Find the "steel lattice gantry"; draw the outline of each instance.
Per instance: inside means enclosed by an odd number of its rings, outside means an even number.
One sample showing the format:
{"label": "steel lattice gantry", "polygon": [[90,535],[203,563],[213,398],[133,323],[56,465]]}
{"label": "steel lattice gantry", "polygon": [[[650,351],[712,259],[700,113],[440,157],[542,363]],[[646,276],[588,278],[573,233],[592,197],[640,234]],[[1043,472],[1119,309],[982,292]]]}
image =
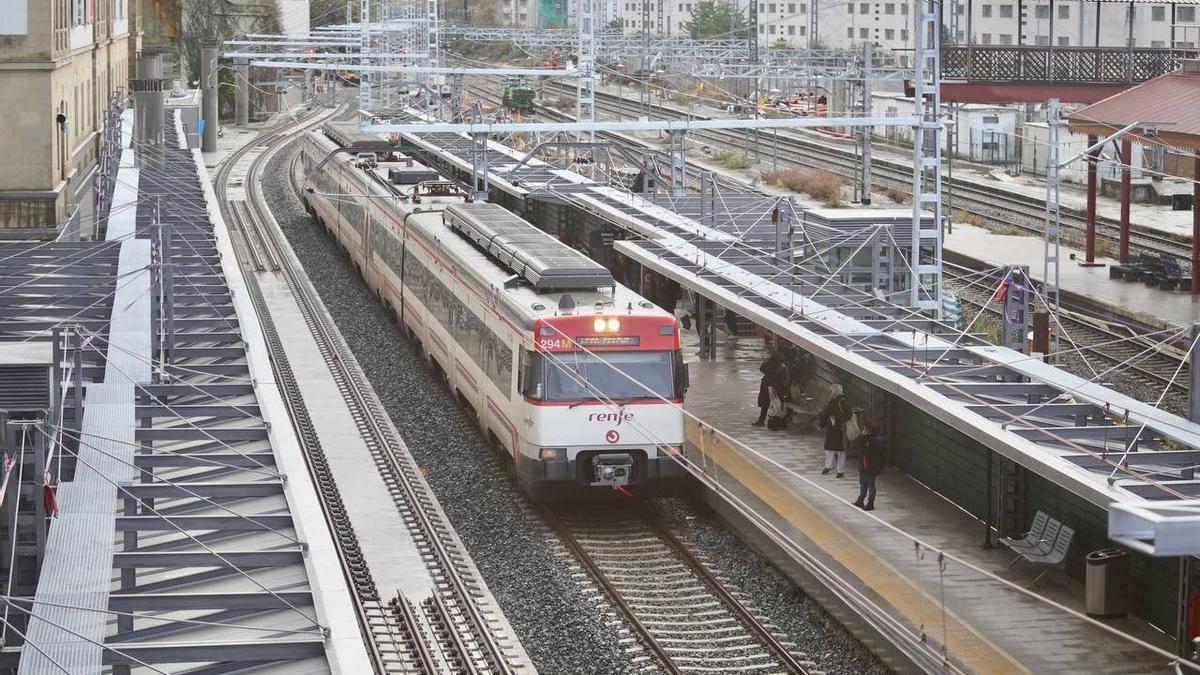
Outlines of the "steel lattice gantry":
{"label": "steel lattice gantry", "polygon": [[[225,672],[254,667],[256,672],[327,672],[331,629],[318,618],[318,586],[337,586],[341,576],[318,580],[311,575],[313,530],[298,523],[292,493],[308,483],[302,471],[289,483],[273,446],[281,436],[267,423],[262,387],[275,388],[269,370],[255,372],[236,299],[221,262],[223,245],[215,230],[195,156],[179,146],[178,125],[168,124],[164,166],[131,171],[121,179],[137,186],[138,199],[125,217],[110,219],[108,242],[47,246],[30,255],[37,262],[58,250],[63,268],[22,289],[0,290],[0,311],[15,312],[5,331],[16,337],[70,317],[82,330],[84,394],[81,425],[46,423],[44,429],[62,428],[74,468],[57,483],[61,514],[50,522],[45,561],[33,601],[14,601],[10,614],[27,618],[24,645],[0,653],[0,663],[24,673],[97,672],[110,665],[117,674],[148,665],[163,671]],[[33,289],[52,309],[30,310],[24,292]],[[72,313],[89,298],[106,294],[108,299],[76,317]],[[359,639],[357,625],[334,627],[332,635]]]}

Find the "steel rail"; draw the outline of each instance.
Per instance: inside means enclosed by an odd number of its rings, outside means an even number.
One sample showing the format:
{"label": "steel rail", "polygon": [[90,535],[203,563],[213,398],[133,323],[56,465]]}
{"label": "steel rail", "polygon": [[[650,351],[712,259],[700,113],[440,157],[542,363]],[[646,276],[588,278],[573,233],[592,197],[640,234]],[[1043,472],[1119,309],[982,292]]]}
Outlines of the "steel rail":
{"label": "steel rail", "polygon": [[[314,425],[303,400],[296,378],[284,353],[283,345],[257,281],[252,274],[246,276],[246,282],[263,330],[271,360],[272,370],[281,388],[282,398],[304,453],[310,476],[316,485],[326,523],[337,544],[336,549],[343,575],[355,596],[354,607],[360,630],[372,639],[364,640],[375,673],[387,673],[387,664],[380,645],[379,634],[391,632],[379,610],[379,594],[369,571],[363,563],[362,553],[350,523]],[[214,187],[224,216],[240,228],[243,250],[257,269],[261,262],[251,247],[249,229],[255,226],[241,220],[245,213],[237,211],[228,197],[229,177],[234,165],[258,144],[249,144],[228,154],[214,174]],[[278,141],[284,134],[279,130],[268,130],[257,139],[260,143]],[[305,125],[312,119],[324,119],[317,110],[300,119]]]}
{"label": "steel rail", "polygon": [[566,525],[559,520],[548,508],[542,506],[536,509],[545,521],[584,566],[595,581],[599,584],[615,607],[619,610],[629,625],[638,636],[640,642],[650,650],[664,670],[671,675],[683,675],[683,671],[674,662],[663,646],[659,643],[647,626],[641,622],[635,611],[595,561],[577,540]]}
{"label": "steel rail", "polygon": [[[670,570],[669,565],[674,564],[677,570],[695,576],[718,604],[765,649],[767,654],[788,672],[800,675],[808,675],[808,670],[716,576],[648,511],[640,510],[635,516],[677,559],[656,559],[652,572],[659,577]],[[687,672],[687,667],[676,662],[669,648],[641,618],[639,612],[620,589],[620,583],[612,579],[579,539],[573,526],[565,522],[547,505],[539,505],[536,509],[575,557],[579,560],[621,613],[642,642],[653,654],[667,672],[672,674]],[[718,660],[723,656],[714,648],[713,660]],[[628,517],[628,513],[616,512],[617,518]]]}
{"label": "steel rail", "polygon": [[[269,260],[277,261],[336,384],[387,487],[417,539],[428,545],[420,554],[438,583],[438,593],[447,594],[461,610],[461,625],[447,628],[468,633],[486,662],[486,668],[478,668],[470,652],[455,654],[453,658],[469,666],[471,672],[502,673],[517,672],[475,601],[482,584],[458,541],[453,551],[447,541],[453,537],[452,528],[420,479],[420,469],[407,456],[402,442],[391,426],[371,387],[294,256],[281,230],[261,203],[259,175],[269,158],[303,136],[293,133],[289,141],[277,145],[255,158],[244,182],[250,192],[245,203],[250,222]],[[348,516],[341,508],[332,531],[357,546]],[[420,662],[421,635],[410,635],[409,653],[413,660]],[[348,568],[367,570],[360,554],[357,560],[347,560]],[[461,635],[450,641],[455,648],[468,643]],[[287,362],[281,347],[272,360]],[[330,491],[337,492],[330,477],[324,482]],[[352,110],[344,104],[336,115]],[[292,173],[293,190],[297,189],[296,174]],[[384,623],[390,634],[391,623]],[[290,128],[279,133],[291,134]]]}

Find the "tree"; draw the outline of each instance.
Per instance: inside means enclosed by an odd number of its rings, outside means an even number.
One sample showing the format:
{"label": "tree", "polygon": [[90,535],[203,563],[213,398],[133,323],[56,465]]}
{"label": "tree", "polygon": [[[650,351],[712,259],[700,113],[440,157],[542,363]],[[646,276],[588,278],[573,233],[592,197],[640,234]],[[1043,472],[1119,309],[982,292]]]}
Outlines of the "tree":
{"label": "tree", "polygon": [[[310,0],[310,14],[312,26],[319,26],[351,22],[356,20],[352,17],[347,20],[346,9],[347,4],[345,0]],[[357,7],[358,2],[352,4]]]}
{"label": "tree", "polygon": [[745,17],[740,9],[736,9],[730,4],[713,0],[702,0],[693,9],[690,20],[684,23],[684,29],[688,31],[692,38],[704,38],[731,37],[741,39],[748,39],[749,32]]}

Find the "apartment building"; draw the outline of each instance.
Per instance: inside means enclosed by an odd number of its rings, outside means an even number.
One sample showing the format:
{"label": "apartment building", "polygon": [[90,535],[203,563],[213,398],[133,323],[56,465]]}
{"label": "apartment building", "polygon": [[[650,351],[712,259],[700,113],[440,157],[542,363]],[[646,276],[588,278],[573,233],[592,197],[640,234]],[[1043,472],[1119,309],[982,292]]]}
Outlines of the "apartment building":
{"label": "apartment building", "polygon": [[541,28],[541,15],[540,6],[543,0],[497,0],[495,17],[497,24],[501,26],[523,28]]}
{"label": "apartment building", "polygon": [[0,137],[0,237],[14,238],[53,235],[75,205],[89,215],[93,197],[93,182],[105,112],[114,93],[124,91],[131,76],[131,52],[136,51],[137,27],[130,10],[130,0],[0,0],[0,92],[0,120],[4,120],[6,130]]}
{"label": "apartment building", "polygon": [[[1200,44],[1200,31],[1196,5],[1138,2],[1132,3],[1055,1],[1052,11],[1049,1],[975,0],[968,15],[966,0],[955,3],[945,2],[943,18],[948,33],[956,22],[956,42],[966,43],[968,34],[976,45],[1051,45],[1069,47],[1107,46],[1161,48],[1174,44],[1186,49]],[[757,0],[759,45],[795,48],[856,48],[868,42],[887,50],[912,50],[913,1],[786,0],[773,2]],[[645,0],[649,6],[649,28],[652,33],[683,35],[692,10],[698,2],[679,2],[672,0]],[[640,33],[643,0],[622,0],[622,19],[626,32]],[[952,20],[951,12],[958,12],[957,22]]]}
{"label": "apartment building", "polygon": [[[647,0],[647,4],[649,33],[657,35],[676,36],[685,36],[689,33],[684,25],[690,21],[694,8],[699,4],[699,0],[690,0],[683,2],[672,0]],[[625,31],[629,33],[641,33],[643,0],[619,0],[620,18]],[[744,14],[748,6],[747,0],[738,0],[735,4]]]}

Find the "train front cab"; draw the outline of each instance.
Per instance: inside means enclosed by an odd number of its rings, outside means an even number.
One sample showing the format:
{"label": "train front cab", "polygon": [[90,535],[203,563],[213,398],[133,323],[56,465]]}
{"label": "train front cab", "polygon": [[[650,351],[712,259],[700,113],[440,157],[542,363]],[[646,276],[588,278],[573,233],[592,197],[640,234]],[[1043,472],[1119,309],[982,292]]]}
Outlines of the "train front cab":
{"label": "train front cab", "polygon": [[524,488],[540,500],[595,498],[624,495],[652,496],[680,493],[686,472],[678,458],[684,442],[683,396],[689,383],[679,346],[678,325],[672,316],[659,314],[652,316],[611,315],[604,319],[595,315],[556,317],[534,322],[534,349],[522,351],[518,368],[518,385],[524,405],[524,428],[516,458],[516,472]]}

